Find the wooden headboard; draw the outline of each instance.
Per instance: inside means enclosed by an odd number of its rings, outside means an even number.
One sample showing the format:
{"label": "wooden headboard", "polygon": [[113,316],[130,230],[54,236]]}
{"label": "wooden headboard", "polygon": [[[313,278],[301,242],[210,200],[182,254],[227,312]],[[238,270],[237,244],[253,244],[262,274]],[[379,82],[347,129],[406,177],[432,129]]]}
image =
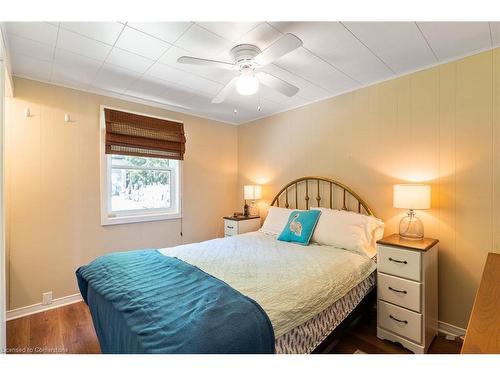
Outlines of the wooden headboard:
{"label": "wooden headboard", "polygon": [[346,210],[356,212],[367,215],[374,216],[373,212],[362,198],[351,189],[345,185],[337,181],[325,177],[308,176],[297,179],[289,183],[279,191],[272,201],[271,206],[282,207],[296,209],[308,209],[311,207],[323,207]]}

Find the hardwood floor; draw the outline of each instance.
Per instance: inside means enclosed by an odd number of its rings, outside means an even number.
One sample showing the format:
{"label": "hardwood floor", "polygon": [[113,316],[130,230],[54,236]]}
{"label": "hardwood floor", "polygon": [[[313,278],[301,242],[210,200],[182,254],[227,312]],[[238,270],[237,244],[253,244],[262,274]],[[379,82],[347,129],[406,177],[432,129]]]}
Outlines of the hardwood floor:
{"label": "hardwood floor", "polygon": [[93,354],[100,353],[100,348],[88,308],[83,301],[69,305],[13,320],[7,322],[7,349],[9,353],[16,354],[21,353],[44,354],[56,353]]}
{"label": "hardwood floor", "polygon": [[[7,322],[7,345],[9,353],[72,353],[79,354],[100,353],[100,348],[97,340],[88,308],[83,302],[79,302]],[[411,353],[399,345],[386,341],[376,339],[376,314],[374,308],[355,326],[348,331],[334,348],[332,353],[349,354],[359,350],[366,353],[397,354]],[[460,353],[461,343],[446,340],[439,335],[431,345],[429,352],[442,354],[449,353]]]}
{"label": "hardwood floor", "polygon": [[[413,354],[399,344],[384,340],[381,340],[376,337],[376,330],[377,322],[376,309],[372,308],[354,327],[350,328],[337,345],[333,349],[332,354],[351,354],[358,350],[370,354]],[[428,354],[459,354],[462,346],[462,342],[451,341],[447,340],[440,334],[433,341],[430,346]]]}

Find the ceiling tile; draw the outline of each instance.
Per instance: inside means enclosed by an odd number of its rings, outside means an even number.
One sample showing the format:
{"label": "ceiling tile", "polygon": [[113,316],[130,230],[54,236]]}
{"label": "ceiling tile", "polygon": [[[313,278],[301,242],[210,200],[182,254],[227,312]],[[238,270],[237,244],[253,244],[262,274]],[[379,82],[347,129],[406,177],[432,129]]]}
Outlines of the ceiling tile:
{"label": "ceiling tile", "polygon": [[462,57],[462,56],[490,48],[491,48],[491,43],[489,26],[487,22],[419,22],[417,23],[427,40],[441,62],[442,61]]}
{"label": "ceiling tile", "polygon": [[156,101],[161,102],[166,98],[161,95],[167,90],[168,86],[168,82],[167,82],[151,77],[143,77],[133,82],[130,86],[125,92],[126,95],[130,95],[142,98]]}
{"label": "ceiling tile", "polygon": [[99,68],[103,63],[99,60],[93,59],[76,53],[57,48],[54,55],[54,61],[61,64],[68,65],[83,65],[95,67]]}
{"label": "ceiling tile", "polygon": [[[167,50],[161,57],[158,61],[164,64],[170,65],[173,66],[177,64],[177,59],[182,56],[185,56],[190,54],[190,52],[180,48],[176,46],[173,46]],[[179,64],[179,67],[185,66],[185,64]]]}
{"label": "ceiling tile", "polygon": [[188,74],[188,73],[182,70],[171,67],[157,62],[148,70],[147,75],[161,79],[165,81],[174,82],[178,84],[182,84],[184,79]]}
{"label": "ceiling tile", "polygon": [[239,94],[234,88],[228,95],[224,103],[225,104],[229,104],[233,106],[238,108],[238,110],[248,109],[252,110],[257,109],[258,105],[258,101],[259,99],[257,94],[246,96]]}
{"label": "ceiling tile", "polygon": [[194,24],[178,39],[175,45],[185,50],[189,51],[192,56],[206,58],[214,57],[215,56],[224,50],[230,49],[232,45],[223,38],[195,24]]}
{"label": "ceiling tile", "polygon": [[237,40],[254,28],[260,23],[257,22],[197,22],[198,25],[220,36],[229,41],[235,41]]}
{"label": "ceiling tile", "polygon": [[150,59],[157,60],[171,45],[132,28],[126,27],[120,36],[116,44],[116,46],[125,50],[132,52]]}
{"label": "ceiling tile", "polygon": [[90,80],[89,78],[81,74],[76,67],[72,66],[69,67],[65,66],[60,66],[60,64],[54,63],[53,68],[52,74],[50,82],[62,85],[69,86],[77,88],[85,89],[88,87]]}
{"label": "ceiling tile", "polygon": [[135,80],[141,76],[135,72],[125,69],[120,68],[109,64],[104,64],[99,71],[96,77],[92,83],[92,86],[110,91],[119,93],[123,93],[131,84]]}
{"label": "ceiling tile", "polygon": [[89,84],[93,78],[95,78],[102,64],[100,61],[88,58],[84,56],[80,55],[60,49],[56,49],[54,61],[54,66],[52,72],[52,81],[56,81],[70,83],[81,83],[85,85]]}
{"label": "ceiling tile", "polygon": [[177,62],[177,59],[182,56],[190,55],[190,52],[184,50],[178,47],[173,46],[160,58],[159,62],[169,65],[171,67],[187,72],[221,83],[227,83],[235,76],[236,72],[228,70],[196,65],[182,64]]}
{"label": "ceiling tile", "polygon": [[299,48],[277,60],[275,64],[315,84],[332,93],[340,93],[358,86],[359,84],[340,72],[324,61],[302,48]]}
{"label": "ceiling tile", "polygon": [[271,24],[284,33],[292,33],[299,37],[304,43],[304,47],[330,63],[349,76],[361,83],[367,83],[388,78],[393,74],[389,68],[382,62],[367,48],[358,40],[339,22],[279,22]]}
{"label": "ceiling tile", "polygon": [[14,75],[32,78],[32,79],[44,81],[49,81],[52,67],[52,62],[45,61],[32,58],[27,56],[19,55],[11,55],[11,60],[13,72]]}
{"label": "ceiling tile", "polygon": [[179,87],[174,85],[170,85],[167,89],[162,95],[165,101],[176,103],[186,103],[187,106],[191,106],[193,102],[191,100],[196,94],[190,91],[183,87]]}
{"label": "ceiling tile", "polygon": [[124,25],[117,22],[62,22],[61,27],[85,36],[105,43],[113,46],[124,27]]}
{"label": "ceiling tile", "polygon": [[134,22],[128,22],[127,26],[143,32],[167,42],[172,44],[191,26],[192,22],[144,22],[140,23]]}
{"label": "ceiling tile", "polygon": [[143,73],[155,62],[152,60],[144,57],[121,49],[116,47],[114,47],[111,52],[106,59],[106,63],[112,64],[117,66],[131,70],[139,73]]}
{"label": "ceiling tile", "polygon": [[234,113],[235,106],[229,103],[213,104],[209,100],[205,98],[204,104],[198,104],[200,109],[198,111],[199,115],[217,119],[225,122],[236,123],[241,122],[241,117],[247,118],[249,111],[244,109],[239,110],[237,114]]}
{"label": "ceiling tile", "polygon": [[55,26],[48,23],[40,22],[5,22],[7,33],[13,34],[36,41],[50,45],[55,47],[58,31],[58,27]]}
{"label": "ceiling tile", "polygon": [[414,22],[348,22],[344,25],[366,45],[379,57],[397,73],[402,73],[415,70],[415,66],[422,67],[437,63],[436,59],[417,26]]}
{"label": "ceiling tile", "polygon": [[54,53],[54,46],[43,43],[38,42],[27,38],[20,37],[14,34],[8,34],[7,36],[10,48],[10,51],[12,54],[23,55],[42,60],[48,61],[52,61]]}
{"label": "ceiling tile", "polygon": [[326,90],[307,81],[273,64],[269,64],[271,65],[266,66],[263,70],[280,78],[298,87],[299,91],[296,95],[303,98],[307,101],[311,101],[318,100],[322,98],[330,97],[331,93]]}
{"label": "ceiling tile", "polygon": [[251,44],[256,46],[263,50],[270,46],[273,43],[283,36],[280,32],[267,23],[262,22],[245,34],[235,41],[230,44],[229,48],[222,51],[217,55],[217,58],[224,61],[228,61],[232,62],[233,59],[230,53],[231,48],[239,44]]}
{"label": "ceiling tile", "polygon": [[223,87],[225,85],[192,74],[188,74],[182,81],[182,85],[194,91],[202,93],[211,97],[215,96]]}
{"label": "ceiling tile", "polygon": [[282,36],[282,34],[270,25],[267,23],[260,23],[259,25],[238,39],[235,44],[239,44],[243,43],[257,45],[262,51],[268,47]]}
{"label": "ceiling tile", "polygon": [[[240,96],[237,92],[233,92],[228,97],[225,103],[221,104],[220,111],[225,111],[229,118],[233,117],[233,121],[241,122],[242,121],[249,121],[256,118],[264,117],[273,113],[280,112],[287,107],[283,105],[266,98],[261,98],[260,103],[260,110],[258,109],[259,105],[259,100],[258,95],[246,96]],[[234,113],[234,109],[238,109],[235,115]]]}
{"label": "ceiling tile", "polygon": [[111,46],[101,42],[94,40],[73,32],[64,29],[60,29],[58,40],[57,47],[91,58],[102,61],[103,62],[111,49]]}
{"label": "ceiling tile", "polygon": [[[297,106],[304,102],[305,99],[299,96],[299,93],[291,97],[289,97],[273,89],[261,84],[259,90],[260,100],[262,104],[266,100],[271,100],[276,103],[279,104],[292,107]],[[299,91],[300,93],[300,88]]]}
{"label": "ceiling tile", "polygon": [[171,83],[163,81],[156,78],[148,77],[143,77],[138,80],[134,81],[128,89],[126,90],[125,95],[143,99],[149,100],[176,108],[185,110],[189,109],[194,110],[191,106],[196,103],[193,100],[193,95],[191,94],[181,96],[176,98],[172,98],[171,90],[180,90],[182,89]]}

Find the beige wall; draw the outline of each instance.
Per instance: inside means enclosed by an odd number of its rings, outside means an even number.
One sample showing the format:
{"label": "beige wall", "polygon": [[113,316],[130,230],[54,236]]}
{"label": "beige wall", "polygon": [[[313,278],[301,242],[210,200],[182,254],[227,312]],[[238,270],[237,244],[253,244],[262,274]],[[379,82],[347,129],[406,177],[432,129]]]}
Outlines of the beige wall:
{"label": "beige wall", "polygon": [[[6,109],[6,195],[9,310],[41,302],[42,292],[53,291],[55,299],[78,292],[74,272],[77,267],[100,255],[110,251],[150,247],[154,248],[209,239],[223,234],[222,216],[234,211],[236,205],[237,167],[237,130],[235,126],[109,98],[22,79],[15,79],[16,98],[7,98]],[[187,140],[185,159],[183,163],[183,238],[180,237],[180,220],[175,220],[107,226],[100,226],[99,135],[99,108],[101,104],[184,121]],[[64,113],[69,113],[74,122],[64,123]],[[28,106],[33,117],[25,118],[24,110]]]}
{"label": "beige wall", "polygon": [[269,202],[278,189],[291,180],[304,175],[320,175],[337,179],[351,187],[368,202],[378,216],[386,221],[386,234],[394,232],[404,211],[392,208],[392,184],[404,181],[424,181],[432,183],[432,210],[418,213],[423,219],[427,236],[440,239],[439,266],[439,320],[461,327],[466,326],[487,253],[500,251],[500,122],[499,114],[500,96],[500,50],[497,49],[362,89],[340,96],[240,126],[238,132],[239,186],[250,182],[264,184],[265,201]]}

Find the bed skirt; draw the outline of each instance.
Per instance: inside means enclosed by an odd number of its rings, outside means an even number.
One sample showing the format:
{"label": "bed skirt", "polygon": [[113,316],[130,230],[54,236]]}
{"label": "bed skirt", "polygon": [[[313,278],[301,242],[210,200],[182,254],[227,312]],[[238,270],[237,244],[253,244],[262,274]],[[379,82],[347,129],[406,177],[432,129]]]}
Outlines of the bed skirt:
{"label": "bed skirt", "polygon": [[311,353],[322,341],[326,339],[329,335],[355,308],[374,287],[376,283],[376,270],[365,279],[329,307],[303,324],[275,339],[275,352],[278,354],[304,354]]}

